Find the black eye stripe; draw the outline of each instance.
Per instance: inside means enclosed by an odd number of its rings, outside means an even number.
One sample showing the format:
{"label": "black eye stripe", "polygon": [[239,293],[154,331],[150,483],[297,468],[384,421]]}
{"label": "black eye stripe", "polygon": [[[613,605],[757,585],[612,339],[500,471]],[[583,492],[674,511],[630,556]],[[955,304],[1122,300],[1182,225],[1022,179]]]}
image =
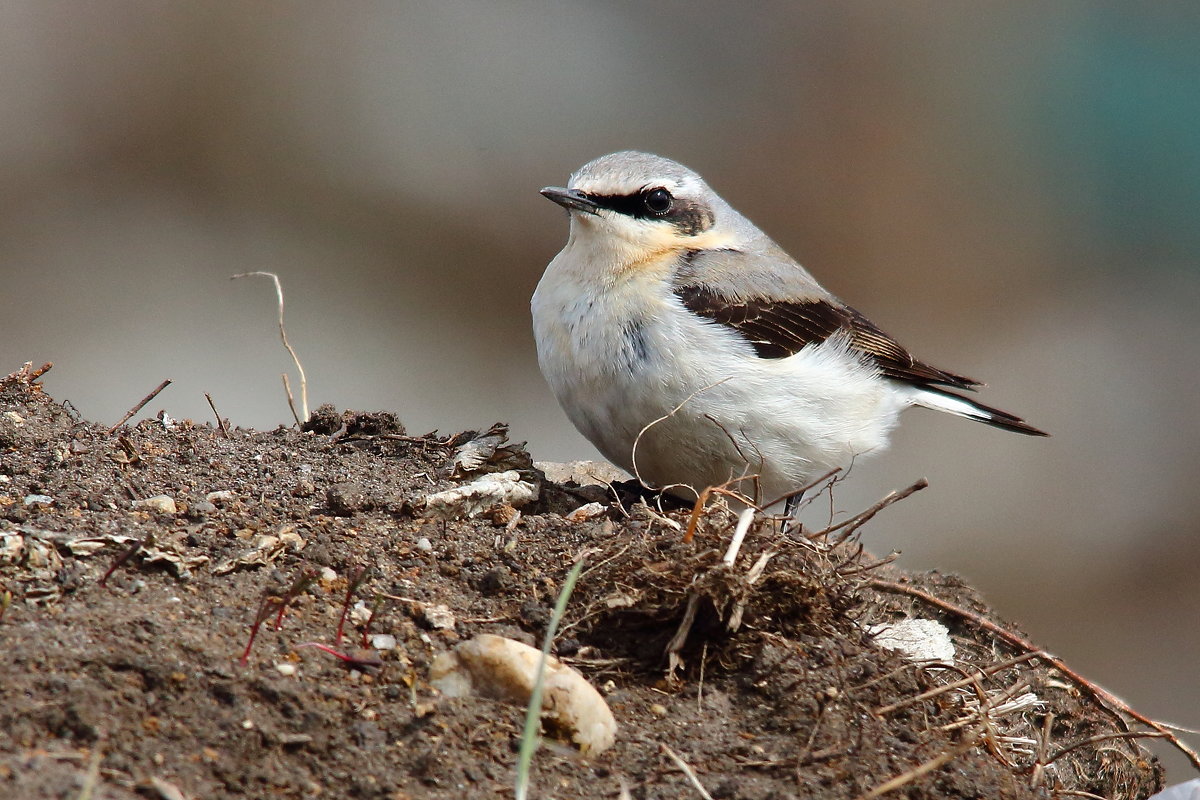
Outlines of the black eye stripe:
{"label": "black eye stripe", "polygon": [[639,193],[631,195],[606,195],[587,193],[586,197],[594,202],[599,206],[617,213],[637,218],[645,218],[649,217],[645,210],[643,202],[643,194]]}
{"label": "black eye stripe", "polygon": [[634,218],[645,219],[663,218],[669,216],[674,199],[670,192],[662,187],[648,187],[627,195],[613,195],[587,194],[588,197],[602,207]]}
{"label": "black eye stripe", "polygon": [[[585,193],[586,197],[602,208],[637,219],[662,220],[669,223],[687,235],[695,235],[711,228],[715,221],[713,213],[697,203],[673,197],[662,187],[650,186],[635,193],[623,195],[609,195],[593,193]],[[648,198],[652,207],[656,201],[668,200],[666,211],[655,213],[646,206]],[[660,191],[666,193],[666,198],[651,198],[650,196]]]}

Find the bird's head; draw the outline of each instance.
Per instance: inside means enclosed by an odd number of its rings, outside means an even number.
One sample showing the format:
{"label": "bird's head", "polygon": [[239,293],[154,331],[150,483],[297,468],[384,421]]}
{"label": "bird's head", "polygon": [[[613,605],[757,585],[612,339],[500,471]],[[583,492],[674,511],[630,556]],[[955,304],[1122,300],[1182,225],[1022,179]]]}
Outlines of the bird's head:
{"label": "bird's head", "polygon": [[666,158],[638,151],[623,151],[601,157],[586,164],[571,176],[567,187],[545,187],[540,193],[566,209],[572,219],[569,246],[584,246],[615,264],[636,264],[678,251],[711,249],[731,246],[736,238],[738,215],[692,170]]}

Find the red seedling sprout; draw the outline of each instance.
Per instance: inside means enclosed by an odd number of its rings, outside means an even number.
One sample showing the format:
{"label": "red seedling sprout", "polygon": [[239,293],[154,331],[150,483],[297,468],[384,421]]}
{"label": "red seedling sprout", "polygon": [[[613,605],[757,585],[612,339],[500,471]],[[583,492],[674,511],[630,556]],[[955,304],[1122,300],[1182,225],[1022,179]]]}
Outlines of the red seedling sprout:
{"label": "red seedling sprout", "polygon": [[318,575],[317,570],[303,570],[280,600],[280,606],[274,628],[277,631],[281,629],[284,614],[291,603],[311,585]]}
{"label": "red seedling sprout", "polygon": [[283,603],[282,599],[267,592],[262,599],[254,620],[251,625],[249,640],[239,662],[242,667],[247,665],[249,655],[262,623],[269,618],[275,609]]}
{"label": "red seedling sprout", "polygon": [[369,566],[360,566],[351,573],[336,632],[335,643],[340,645],[343,638],[344,626],[350,607],[353,596],[369,577]]}
{"label": "red seedling sprout", "polygon": [[144,540],[137,540],[117,557],[106,571],[99,582],[99,586],[106,587],[108,578],[122,565],[135,555],[142,547],[152,544],[153,539],[153,535],[149,534]]}
{"label": "red seedling sprout", "polygon": [[338,658],[349,666],[356,669],[365,670],[383,666],[383,661],[375,657],[359,657],[353,656],[321,643],[313,642],[308,642],[297,646],[297,650],[304,647],[315,647]]}
{"label": "red seedling sprout", "polygon": [[275,624],[275,630],[280,630],[284,614],[288,607],[315,579],[318,573],[314,570],[304,570],[282,596],[276,596],[268,592],[264,594],[250,629],[250,636],[245,649],[239,661],[242,666],[246,665],[253,645],[262,624],[274,613],[278,614]]}
{"label": "red seedling sprout", "polygon": [[366,621],[362,633],[362,646],[367,648],[371,628],[381,607],[386,600],[386,595],[379,591],[375,596],[372,605],[370,615]]}

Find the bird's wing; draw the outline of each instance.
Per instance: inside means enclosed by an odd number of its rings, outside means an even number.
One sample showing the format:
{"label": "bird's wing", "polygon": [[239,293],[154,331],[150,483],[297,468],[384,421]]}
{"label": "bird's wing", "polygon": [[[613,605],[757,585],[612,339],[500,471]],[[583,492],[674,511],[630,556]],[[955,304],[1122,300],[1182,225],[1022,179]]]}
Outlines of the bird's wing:
{"label": "bird's wing", "polygon": [[921,386],[934,385],[970,390],[981,384],[970,378],[936,368],[918,360],[894,339],[876,326],[856,310],[829,297],[816,297],[797,300],[784,300],[768,298],[734,298],[694,283],[682,283],[674,287],[674,293],[692,313],[730,327],[746,338],[760,358],[783,358],[794,354],[809,344],[817,344],[837,335],[844,337],[852,349],[874,364],[882,375]]}

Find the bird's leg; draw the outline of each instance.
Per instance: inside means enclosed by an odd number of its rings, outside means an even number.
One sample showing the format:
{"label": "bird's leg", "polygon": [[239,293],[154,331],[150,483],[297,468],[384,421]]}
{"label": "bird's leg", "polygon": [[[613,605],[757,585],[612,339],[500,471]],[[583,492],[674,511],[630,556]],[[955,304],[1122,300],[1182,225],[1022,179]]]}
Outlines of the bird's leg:
{"label": "bird's leg", "polygon": [[807,492],[801,492],[786,498],[785,503],[784,512],[785,520],[782,526],[782,533],[787,534],[794,525],[800,525],[795,516],[799,509],[803,499]]}

